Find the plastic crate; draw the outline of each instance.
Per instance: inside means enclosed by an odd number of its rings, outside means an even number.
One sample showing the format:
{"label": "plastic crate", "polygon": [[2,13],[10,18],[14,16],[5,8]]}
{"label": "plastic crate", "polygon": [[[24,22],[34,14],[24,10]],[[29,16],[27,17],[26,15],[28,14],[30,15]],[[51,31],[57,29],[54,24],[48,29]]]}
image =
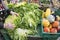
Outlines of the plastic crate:
{"label": "plastic crate", "polygon": [[60,38],[60,33],[52,34],[54,33],[44,33],[42,29],[43,26],[40,24],[39,24],[37,29],[38,33],[37,36],[41,37],[42,39],[43,40],[57,40],[58,38],[59,36]]}
{"label": "plastic crate", "polygon": [[[40,35],[40,36],[44,38],[44,37],[51,38],[56,38],[60,37],[60,33],[47,33],[43,31],[42,19],[41,18],[41,23],[38,27],[38,32]],[[55,14],[60,16],[59,13],[60,15],[60,10],[58,9],[55,13]],[[59,11],[58,12],[58,10],[59,10]],[[39,32],[39,30],[40,30],[40,31]]]}

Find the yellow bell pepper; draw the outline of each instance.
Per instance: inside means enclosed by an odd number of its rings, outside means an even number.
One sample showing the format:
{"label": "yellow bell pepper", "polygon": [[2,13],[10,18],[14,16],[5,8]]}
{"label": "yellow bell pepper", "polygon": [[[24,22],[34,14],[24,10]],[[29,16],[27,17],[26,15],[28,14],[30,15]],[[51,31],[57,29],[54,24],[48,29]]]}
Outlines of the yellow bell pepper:
{"label": "yellow bell pepper", "polygon": [[51,13],[51,9],[49,8],[47,8],[45,15],[45,17],[48,17]]}

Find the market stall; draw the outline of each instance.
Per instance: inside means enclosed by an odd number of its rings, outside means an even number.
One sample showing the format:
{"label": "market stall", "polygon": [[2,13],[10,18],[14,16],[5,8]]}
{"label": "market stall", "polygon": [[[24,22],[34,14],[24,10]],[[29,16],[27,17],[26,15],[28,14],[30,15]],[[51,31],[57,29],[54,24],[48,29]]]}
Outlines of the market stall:
{"label": "market stall", "polygon": [[23,1],[18,3],[14,4],[16,3],[10,3],[6,5],[8,6],[10,10],[12,10],[17,13],[18,13],[18,16],[14,15],[12,15],[14,16],[10,15],[6,18],[5,23],[7,23],[9,27],[13,27],[10,29],[6,29],[7,32],[5,32],[6,34],[6,36],[3,32],[1,33],[4,35],[5,35],[4,37],[3,35],[4,39],[7,40],[57,40],[58,39],[59,40],[60,34],[60,11],[59,7],[54,6],[56,5],[53,6],[52,1],[46,0],[47,1],[41,0],[27,0],[29,1],[25,0],[21,0]]}

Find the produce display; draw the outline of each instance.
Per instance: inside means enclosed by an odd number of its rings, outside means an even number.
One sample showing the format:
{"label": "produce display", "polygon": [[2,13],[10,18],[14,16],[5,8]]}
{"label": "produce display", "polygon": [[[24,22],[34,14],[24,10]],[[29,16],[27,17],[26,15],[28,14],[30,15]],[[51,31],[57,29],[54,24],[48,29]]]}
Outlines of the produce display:
{"label": "produce display", "polygon": [[[43,28],[43,32],[48,33],[58,33],[60,29],[60,24],[59,26],[60,22],[60,18],[59,20],[60,16],[58,15],[56,15],[53,13],[51,11],[48,7],[45,13],[44,11],[44,14],[41,16],[45,15],[47,15],[43,17],[42,22]],[[49,9],[49,10],[48,11],[48,9]]]}
{"label": "produce display", "polygon": [[[39,5],[32,3],[28,4],[30,3],[28,3],[22,2],[24,3],[19,3],[13,6],[15,8],[13,8],[15,12],[19,13],[19,17],[16,21],[15,19],[15,24],[17,27],[31,29],[29,28],[34,29],[36,28],[34,27],[38,27],[37,26],[40,22],[40,21],[42,14],[42,12],[39,8],[38,10]],[[10,5],[13,5],[11,4],[9,5],[8,5],[11,9]]]}
{"label": "produce display", "polygon": [[[35,34],[39,34],[40,35],[39,33],[40,33],[41,30],[43,31],[43,33],[41,32],[42,34],[46,35],[46,34],[44,34],[44,33],[49,33],[49,36],[50,36],[50,32],[51,34],[55,34],[56,33],[57,34],[57,33],[60,33],[60,15],[59,15],[60,13],[58,11],[60,11],[59,9],[55,11],[53,11],[50,8],[47,8],[46,12],[44,12],[44,10],[41,10],[39,9],[40,5],[37,4],[36,3],[27,3],[27,2],[21,2],[16,4],[12,4],[11,2],[10,4],[7,4],[8,7],[9,7],[10,10],[13,10],[14,12],[18,13],[18,16],[15,15],[9,15],[6,19],[5,21],[6,24],[10,24],[8,26],[11,27],[11,29],[7,29],[8,33],[10,36],[12,40],[27,40],[27,37],[28,35],[35,35]],[[46,0],[46,2],[45,3],[47,3],[48,2],[49,3],[49,1]],[[41,3],[42,1],[44,2],[43,0],[41,0]],[[37,31],[37,28],[38,28],[38,31]],[[38,26],[40,26],[38,27]],[[40,28],[42,28],[40,29]],[[40,27],[40,28],[39,27]],[[48,36],[48,35],[47,36]]]}
{"label": "produce display", "polygon": [[[40,6],[37,4],[32,3],[20,2],[22,3],[14,4],[8,4],[8,6],[9,8],[14,10],[14,12],[16,12],[20,15],[18,16],[11,16],[11,15],[7,17],[6,21],[4,22],[6,23],[10,23],[14,24],[14,29],[13,30],[9,29],[8,30],[9,35],[10,35],[13,40],[19,40],[17,39],[22,40],[26,40],[25,37],[26,39],[27,35],[35,35],[33,34],[37,33],[36,27],[37,29],[38,24],[42,23],[40,22],[42,17],[43,11],[38,8]],[[14,18],[13,19],[13,17],[14,17]],[[11,21],[11,19],[12,19],[12,20]]]}

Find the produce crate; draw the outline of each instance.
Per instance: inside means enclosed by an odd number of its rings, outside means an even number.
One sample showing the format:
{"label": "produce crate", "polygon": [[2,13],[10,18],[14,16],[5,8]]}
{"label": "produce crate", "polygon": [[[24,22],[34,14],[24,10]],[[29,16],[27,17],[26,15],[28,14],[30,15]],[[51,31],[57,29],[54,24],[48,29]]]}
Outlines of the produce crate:
{"label": "produce crate", "polygon": [[[50,40],[57,40],[58,37],[60,37],[60,33],[47,33],[43,31],[43,27],[42,23],[40,25],[39,23],[37,30],[38,28],[38,35],[39,33],[42,38],[46,38]],[[60,15],[60,11],[58,11],[59,9],[55,12],[55,14],[60,16],[59,13]],[[42,20],[40,21],[42,22]],[[60,39],[59,38],[59,40],[60,40]]]}
{"label": "produce crate", "polygon": [[60,33],[47,33],[43,31],[43,26],[41,26],[41,33],[42,37],[55,37],[53,38],[58,37],[60,36]]}

